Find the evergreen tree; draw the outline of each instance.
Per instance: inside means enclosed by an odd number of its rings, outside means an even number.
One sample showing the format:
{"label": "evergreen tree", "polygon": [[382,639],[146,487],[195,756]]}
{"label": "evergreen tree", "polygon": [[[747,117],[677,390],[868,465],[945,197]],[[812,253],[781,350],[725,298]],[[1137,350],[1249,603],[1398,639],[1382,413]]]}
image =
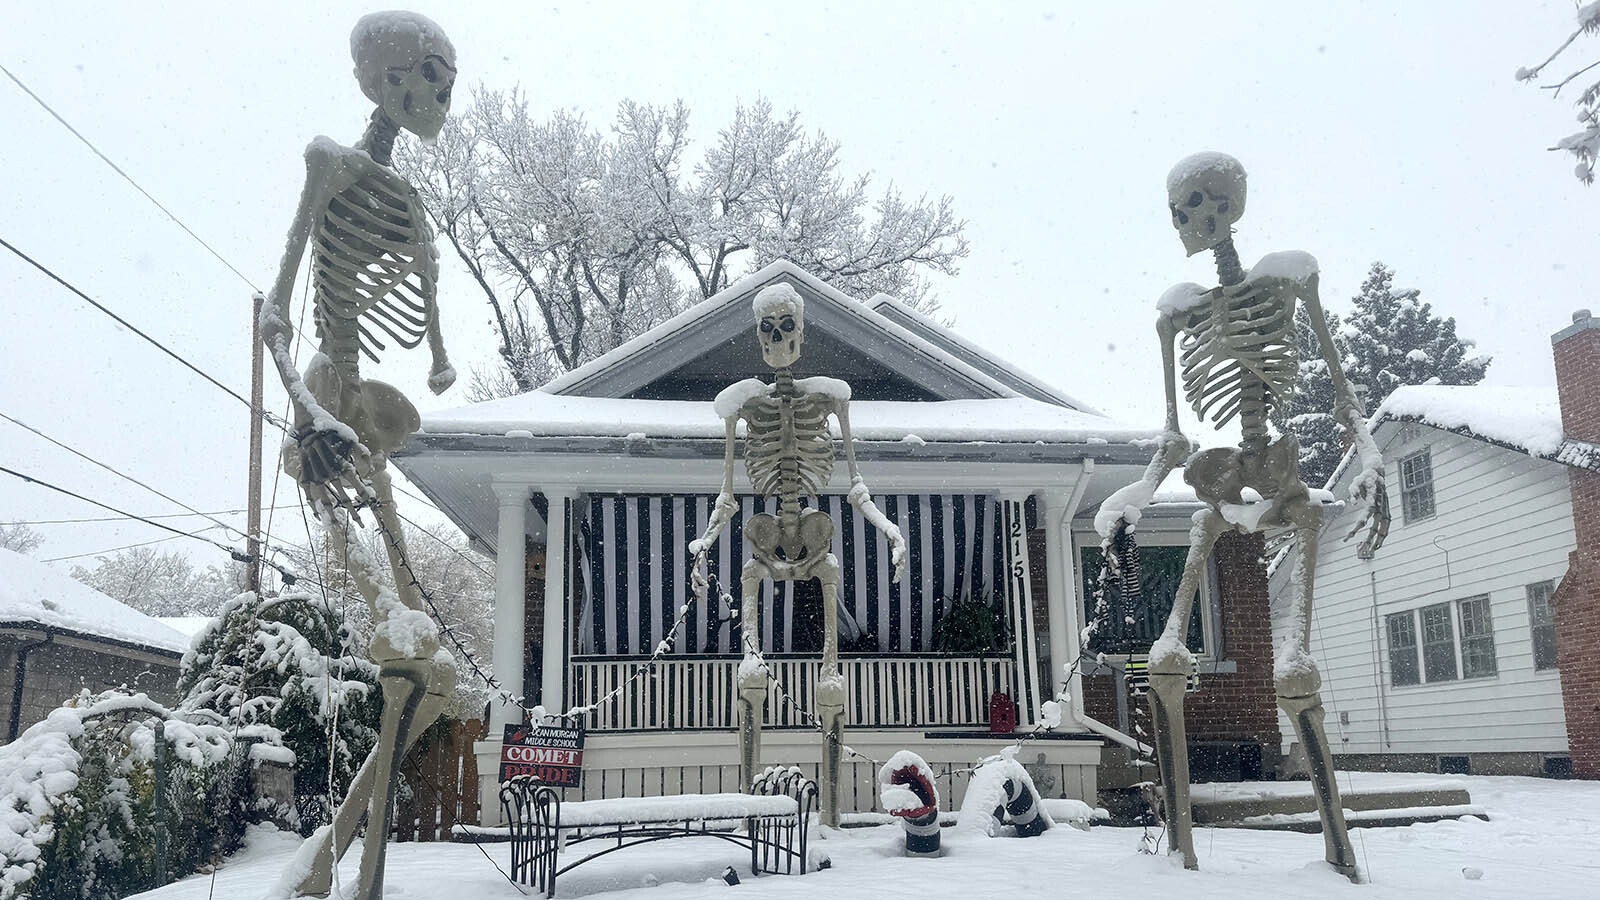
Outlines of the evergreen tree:
{"label": "evergreen tree", "polygon": [[376,686],[376,668],[359,653],[337,605],[309,592],[291,591],[265,599],[247,591],[230,600],[183,660],[179,685],[185,711],[210,710],[221,716],[239,738],[257,740],[256,757],[273,757],[286,750],[293,754],[296,808],[300,828],[307,831],[325,821],[375,743],[382,698]]}
{"label": "evergreen tree", "polygon": [[[1300,469],[1303,480],[1310,486],[1319,487],[1326,483],[1342,454],[1341,429],[1334,416],[1335,394],[1323,348],[1312,326],[1308,311],[1303,306],[1297,308],[1295,321],[1298,368],[1295,390],[1290,402],[1276,409],[1273,422],[1281,432],[1291,432],[1297,437],[1300,447]],[[1347,353],[1347,345],[1340,333],[1339,317],[1332,312],[1323,311],[1330,334],[1334,335],[1336,353],[1342,359]]]}
{"label": "evergreen tree", "polygon": [[[1435,315],[1430,304],[1421,300],[1418,288],[1395,289],[1392,269],[1375,261],[1353,302],[1353,310],[1343,321],[1330,311],[1325,313],[1346,378],[1365,398],[1364,415],[1370,416],[1398,386],[1427,384],[1468,385],[1481,382],[1491,359],[1473,354],[1474,342],[1458,337],[1454,318]],[[1342,430],[1334,415],[1336,399],[1323,351],[1303,307],[1296,314],[1296,333],[1299,367],[1294,398],[1273,419],[1280,431],[1293,432],[1299,440],[1302,478],[1311,486],[1325,485],[1343,453]]]}

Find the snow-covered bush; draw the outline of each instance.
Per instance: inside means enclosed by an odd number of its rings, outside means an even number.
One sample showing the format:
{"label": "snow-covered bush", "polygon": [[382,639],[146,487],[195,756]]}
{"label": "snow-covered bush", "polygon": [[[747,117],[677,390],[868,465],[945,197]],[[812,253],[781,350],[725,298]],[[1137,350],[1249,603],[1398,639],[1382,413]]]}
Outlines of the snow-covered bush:
{"label": "snow-covered bush", "polygon": [[358,653],[338,607],[315,593],[289,590],[276,597],[261,597],[246,591],[225,603],[219,616],[197,637],[182,663],[179,685],[185,711],[210,710],[240,738],[251,741],[251,758],[293,765],[296,809],[282,811],[306,833],[326,821],[374,744],[381,705],[375,666]]}
{"label": "snow-covered bush", "polygon": [[[238,781],[240,767],[227,731],[218,724],[191,721],[140,695],[118,690],[95,695],[81,694],[0,750],[0,900],[112,900],[162,883],[161,847],[168,848],[165,871],[184,875],[208,859],[236,848],[243,829],[231,832],[212,810],[212,801],[229,785]],[[166,764],[158,780],[158,749]]]}

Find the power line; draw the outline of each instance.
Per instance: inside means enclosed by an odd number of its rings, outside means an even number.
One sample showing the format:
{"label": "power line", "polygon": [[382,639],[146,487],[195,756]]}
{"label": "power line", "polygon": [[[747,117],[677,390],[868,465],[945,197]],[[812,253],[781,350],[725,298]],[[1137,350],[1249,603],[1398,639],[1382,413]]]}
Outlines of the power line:
{"label": "power line", "polygon": [[197,234],[106,155],[7,68],[0,63],[0,70],[32,99],[88,148],[202,246],[253,290],[260,294],[259,290],[244,274]]}
{"label": "power line", "polygon": [[[108,516],[106,517],[90,517],[32,520],[16,520],[0,523],[7,525],[24,525],[28,526],[45,525],[98,523],[129,521],[132,517],[118,516]],[[162,519],[181,518],[199,516],[226,515],[244,513],[245,509],[228,509],[204,512],[153,514],[138,518]]]}
{"label": "power line", "polygon": [[[179,535],[170,535],[165,537],[102,550],[43,559],[41,561],[46,563],[101,556],[118,553],[123,551],[171,541],[178,539]],[[212,529],[216,526],[209,526],[193,533],[197,535]]]}
{"label": "power line", "polygon": [[157,340],[88,295],[83,291],[49,268],[19,249],[1,236],[0,245],[109,317],[164,352],[178,362],[218,388],[236,399],[265,421],[286,432],[290,430],[287,422],[263,409],[259,410],[247,399]]}

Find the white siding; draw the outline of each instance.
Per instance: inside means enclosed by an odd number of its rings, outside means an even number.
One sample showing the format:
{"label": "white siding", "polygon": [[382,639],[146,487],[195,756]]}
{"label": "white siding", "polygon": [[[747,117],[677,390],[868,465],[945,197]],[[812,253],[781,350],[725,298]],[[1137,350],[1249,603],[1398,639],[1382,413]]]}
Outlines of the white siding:
{"label": "white siding", "polygon": [[[1559,681],[1555,670],[1534,671],[1525,585],[1563,576],[1574,542],[1568,477],[1564,466],[1431,427],[1390,422],[1380,428],[1394,520],[1386,542],[1372,561],[1356,558],[1357,540],[1343,541],[1356,516],[1349,508],[1332,517],[1319,544],[1312,651],[1322,669],[1329,738],[1336,753],[1558,752],[1567,750]],[[1398,687],[1390,683],[1385,615],[1450,602],[1458,659],[1461,634],[1457,600],[1484,594],[1489,595],[1497,670],[1495,676]],[[1398,460],[1425,448],[1430,450],[1437,509],[1435,516],[1411,523],[1403,522]],[[1286,747],[1294,735],[1286,719],[1282,722]],[[1273,578],[1275,592],[1286,585]]]}

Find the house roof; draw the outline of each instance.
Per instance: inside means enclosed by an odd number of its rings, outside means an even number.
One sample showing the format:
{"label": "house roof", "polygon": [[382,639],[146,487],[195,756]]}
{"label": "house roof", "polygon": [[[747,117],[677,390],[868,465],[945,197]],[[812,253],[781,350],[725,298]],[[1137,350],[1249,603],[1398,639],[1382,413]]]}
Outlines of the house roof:
{"label": "house roof", "polygon": [[191,642],[187,636],[136,610],[42,563],[10,550],[0,548],[0,626],[38,628],[176,655],[188,650]]}
{"label": "house roof", "polygon": [[779,282],[791,284],[806,301],[806,327],[832,334],[910,378],[942,400],[1028,397],[1091,413],[1095,412],[951,334],[949,330],[884,298],[874,305],[851,298],[787,260],[778,260],[733,283],[721,291],[590,362],[547,383],[540,389],[549,394],[621,398],[668,374],[686,362],[732,341],[747,340],[752,328],[749,300],[761,288]]}
{"label": "house roof", "polygon": [[1600,469],[1600,446],[1568,438],[1563,429],[1557,390],[1554,386],[1519,387],[1422,385],[1398,387],[1380,406],[1373,418],[1372,429],[1390,421],[1421,423],[1542,458],[1586,468]]}

